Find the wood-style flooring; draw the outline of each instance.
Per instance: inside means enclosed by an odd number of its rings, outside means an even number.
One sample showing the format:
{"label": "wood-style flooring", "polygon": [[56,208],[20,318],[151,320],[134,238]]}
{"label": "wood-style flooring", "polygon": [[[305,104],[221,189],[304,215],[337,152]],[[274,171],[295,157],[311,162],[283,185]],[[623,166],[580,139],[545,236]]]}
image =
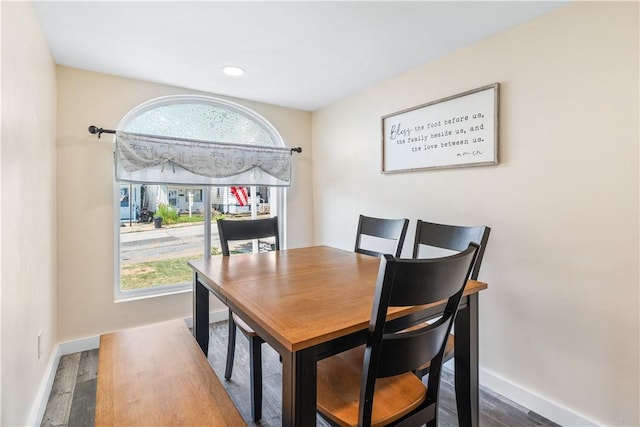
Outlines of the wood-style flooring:
{"label": "wood-style flooring", "polygon": [[[281,426],[281,366],[277,353],[267,345],[263,343],[263,416],[260,423],[252,423],[250,412],[248,342],[240,332],[238,334],[233,376],[229,382],[224,380],[227,328],[226,321],[210,325],[209,362],[225,387],[247,424],[269,427]],[[55,426],[94,426],[94,419],[96,392],[98,349],[61,357],[45,413],[42,422],[42,426],[50,427]],[[480,427],[558,426],[541,416],[481,386],[480,395]],[[453,382],[453,372],[445,368],[442,378],[439,420],[439,426],[446,427],[458,426]],[[329,425],[318,416],[317,426],[325,426]]]}

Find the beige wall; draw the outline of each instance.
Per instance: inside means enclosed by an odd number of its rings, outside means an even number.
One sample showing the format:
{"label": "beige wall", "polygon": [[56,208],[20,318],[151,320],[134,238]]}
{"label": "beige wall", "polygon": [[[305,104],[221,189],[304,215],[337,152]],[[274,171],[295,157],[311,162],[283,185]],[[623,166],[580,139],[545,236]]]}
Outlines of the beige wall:
{"label": "beige wall", "polygon": [[[288,247],[304,246],[314,242],[352,249],[355,226],[358,214],[412,218],[411,234],[417,218],[459,224],[487,224],[493,228],[481,276],[491,287],[481,296],[481,379],[501,380],[603,425],[638,425],[639,378],[638,259],[638,3],[575,3],[524,25],[461,50],[312,114],[263,104],[235,100],[265,116],[280,131],[289,146],[302,146],[305,152],[294,159],[294,184],[288,193]],[[2,128],[0,298],[0,425],[21,425],[30,421],[57,342],[83,338],[114,329],[191,315],[190,293],[117,304],[113,303],[113,180],[110,136],[98,140],[86,132],[88,124],[114,128],[127,111],[148,99],[191,91],[62,67],[57,67],[57,106],[54,68],[30,3],[2,1]],[[389,175],[380,175],[380,116],[496,81],[501,82],[501,164],[496,167],[468,168]],[[43,332],[43,353],[37,358],[37,332]]]}
{"label": "beige wall", "polygon": [[[191,292],[127,302],[114,303],[114,219],[112,136],[105,133],[100,140],[87,132],[87,126],[94,125],[113,130],[125,114],[138,105],[155,97],[196,92],[183,89],[58,66],[57,70],[58,92],[58,131],[57,136],[58,174],[58,284],[58,331],[60,341],[74,340],[113,330],[174,318],[189,317],[192,312]],[[231,99],[259,113],[272,123],[281,134],[287,145],[303,147],[303,153],[294,157],[293,184],[288,194],[287,244],[291,247],[309,245],[312,240],[312,216],[310,156],[311,113],[245,101]],[[212,298],[212,311],[222,306]]]}
{"label": "beige wall", "polygon": [[[37,398],[53,362],[56,337],[56,239],[55,110],[56,94],[54,65],[31,4],[20,2],[2,2],[2,103],[1,194],[2,220],[0,224],[2,238],[1,271],[1,346],[2,350],[1,371],[1,407],[0,426],[23,425],[31,422],[39,404]],[[42,331],[42,353],[38,359],[37,336]]]}
{"label": "beige wall", "polygon": [[[523,388],[531,395],[604,425],[639,425],[639,367],[638,134],[639,130],[638,3],[578,2],[461,50],[313,113],[314,204],[316,208],[315,242],[351,249],[354,235],[343,230],[356,230],[357,214],[411,218],[410,236],[418,219],[457,224],[492,226],[492,231],[480,276],[490,284],[480,299],[480,349],[481,379]],[[380,117],[393,112],[495,82],[501,82],[500,117],[500,165],[385,175],[381,175]],[[403,254],[410,255],[408,243]]]}

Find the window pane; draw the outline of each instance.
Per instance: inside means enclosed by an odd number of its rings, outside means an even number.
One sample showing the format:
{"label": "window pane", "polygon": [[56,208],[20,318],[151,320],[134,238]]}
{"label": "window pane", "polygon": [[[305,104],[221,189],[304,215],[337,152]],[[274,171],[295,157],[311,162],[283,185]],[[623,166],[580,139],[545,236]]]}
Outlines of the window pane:
{"label": "window pane", "polygon": [[132,120],[127,127],[127,131],[166,136],[170,136],[219,142],[237,143],[256,145],[276,146],[275,141],[262,126],[243,114],[224,107],[202,104],[173,104],[158,107],[143,113]]}
{"label": "window pane", "polygon": [[141,198],[132,200],[133,204],[142,208],[130,218],[123,219],[120,229],[120,245],[121,291],[127,291],[172,285],[190,285],[193,273],[187,264],[188,260],[204,258],[204,206],[202,202],[190,202],[188,197],[181,197],[180,194],[186,194],[190,191],[202,193],[202,189],[173,189],[162,186],[131,184],[131,195],[139,194]]}

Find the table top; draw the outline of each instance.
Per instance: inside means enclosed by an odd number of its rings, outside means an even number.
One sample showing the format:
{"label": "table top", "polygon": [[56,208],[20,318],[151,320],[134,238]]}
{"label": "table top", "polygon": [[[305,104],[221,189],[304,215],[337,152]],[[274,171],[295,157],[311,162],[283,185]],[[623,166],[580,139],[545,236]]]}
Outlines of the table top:
{"label": "table top", "polygon": [[[251,314],[252,319],[289,351],[296,351],[365,329],[369,323],[380,262],[378,258],[324,246],[311,247],[229,257],[217,257],[206,260],[193,261],[189,263],[199,274],[209,287],[242,312]],[[430,306],[397,308],[389,312],[389,318],[424,309]],[[465,291],[467,295],[488,288],[484,282],[469,281]]]}
{"label": "table top", "polygon": [[379,264],[378,258],[325,246],[315,246],[293,249],[267,252],[258,254],[245,254],[241,256],[219,257],[189,261],[189,265],[195,270],[200,273],[205,280],[205,284],[215,291],[219,291],[221,286],[228,286],[236,282],[261,280],[270,277],[275,277],[302,272],[321,270],[351,264],[372,263]]}

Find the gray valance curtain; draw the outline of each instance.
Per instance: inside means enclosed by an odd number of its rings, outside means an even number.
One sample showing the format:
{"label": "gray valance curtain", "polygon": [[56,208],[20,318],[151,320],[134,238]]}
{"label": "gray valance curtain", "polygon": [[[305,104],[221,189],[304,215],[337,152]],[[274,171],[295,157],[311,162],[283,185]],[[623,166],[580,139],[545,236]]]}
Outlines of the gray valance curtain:
{"label": "gray valance curtain", "polygon": [[290,186],[291,174],[291,151],[287,148],[213,142],[180,138],[157,136],[126,132],[115,131],[115,164],[116,180],[123,182],[140,182],[154,184],[172,184],[226,186],[232,185],[251,186]]}

